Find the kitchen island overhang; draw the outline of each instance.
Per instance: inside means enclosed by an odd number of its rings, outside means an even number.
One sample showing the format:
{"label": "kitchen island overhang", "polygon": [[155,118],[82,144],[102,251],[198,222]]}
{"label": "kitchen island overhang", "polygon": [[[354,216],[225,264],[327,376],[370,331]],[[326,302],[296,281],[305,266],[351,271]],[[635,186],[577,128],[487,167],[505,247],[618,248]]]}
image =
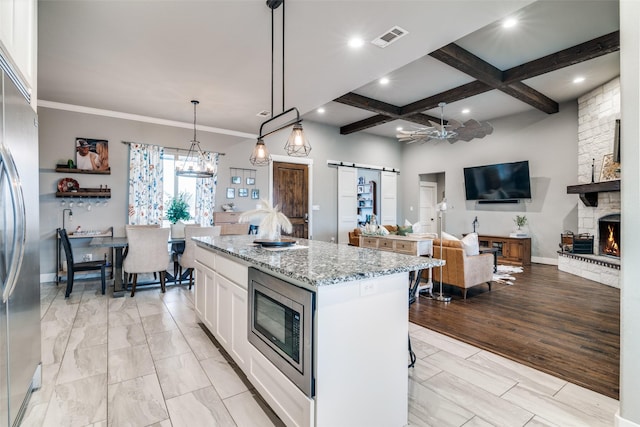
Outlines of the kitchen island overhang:
{"label": "kitchen island overhang", "polygon": [[[401,426],[407,424],[408,385],[407,360],[409,272],[439,266],[439,260],[301,239],[295,247],[277,250],[253,245],[254,236],[223,236],[217,237],[197,238],[196,297],[196,312],[199,319],[233,358],[262,396],[287,425],[329,426],[350,425],[370,425]],[[248,274],[250,266],[288,283],[313,292],[315,296],[312,324],[311,350],[314,391],[311,398],[297,387],[259,350],[247,341],[251,298]]]}

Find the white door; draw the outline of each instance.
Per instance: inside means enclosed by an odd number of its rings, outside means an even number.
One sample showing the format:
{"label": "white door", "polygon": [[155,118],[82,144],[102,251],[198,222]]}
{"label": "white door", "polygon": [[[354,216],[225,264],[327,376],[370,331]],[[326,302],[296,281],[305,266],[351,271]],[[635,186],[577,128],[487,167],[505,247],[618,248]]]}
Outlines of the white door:
{"label": "white door", "polygon": [[398,224],[397,219],[397,173],[394,172],[382,171],[380,176],[381,184],[381,188],[380,192],[381,196],[381,210],[380,217],[378,221],[379,225],[394,225]]}
{"label": "white door", "polygon": [[338,243],[349,244],[348,233],[357,227],[357,169],[352,167],[346,167],[338,166],[338,231]]}
{"label": "white door", "polygon": [[421,232],[437,233],[437,204],[436,200],[437,194],[436,190],[437,188],[437,184],[433,182],[420,182],[420,196],[419,198],[420,208],[419,212],[420,216]]}

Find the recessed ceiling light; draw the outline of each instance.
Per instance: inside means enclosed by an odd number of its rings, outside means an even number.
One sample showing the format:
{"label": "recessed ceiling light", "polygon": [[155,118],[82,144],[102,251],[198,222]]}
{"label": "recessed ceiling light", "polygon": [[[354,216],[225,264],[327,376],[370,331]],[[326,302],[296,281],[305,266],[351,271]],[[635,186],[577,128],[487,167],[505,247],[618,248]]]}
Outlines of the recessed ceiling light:
{"label": "recessed ceiling light", "polygon": [[381,85],[385,85],[389,83],[389,78],[385,77],[384,77],[380,79],[379,82]]}
{"label": "recessed ceiling light", "polygon": [[402,131],[403,129],[403,127],[402,126],[398,126],[396,129],[396,131]]}
{"label": "recessed ceiling light", "polygon": [[362,38],[356,37],[354,37],[350,39],[348,43],[349,47],[354,48],[359,48],[363,46],[364,42]]}
{"label": "recessed ceiling light", "polygon": [[468,108],[466,108],[460,111],[462,112],[460,113],[464,114],[468,114],[470,113],[470,109]]}
{"label": "recessed ceiling light", "polygon": [[585,77],[581,76],[577,76],[579,77],[574,78],[573,83],[577,84],[581,83],[585,81]]}
{"label": "recessed ceiling light", "polygon": [[317,109],[317,112],[321,114],[323,114],[325,111],[325,109],[321,107]]}
{"label": "recessed ceiling light", "polygon": [[516,18],[508,18],[504,20],[502,25],[504,29],[505,28],[512,28],[516,26],[518,22]]}

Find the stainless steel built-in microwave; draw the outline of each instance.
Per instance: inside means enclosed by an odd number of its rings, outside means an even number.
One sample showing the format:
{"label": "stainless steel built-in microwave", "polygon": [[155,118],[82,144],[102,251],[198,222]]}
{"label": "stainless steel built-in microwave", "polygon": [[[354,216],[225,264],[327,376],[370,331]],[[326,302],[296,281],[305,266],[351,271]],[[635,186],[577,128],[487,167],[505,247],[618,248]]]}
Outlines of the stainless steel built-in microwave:
{"label": "stainless steel built-in microwave", "polygon": [[309,397],[313,397],[315,393],[314,386],[312,351],[313,339],[312,335],[315,298],[314,292],[294,285],[256,269],[249,268],[249,299],[248,340],[252,344]]}

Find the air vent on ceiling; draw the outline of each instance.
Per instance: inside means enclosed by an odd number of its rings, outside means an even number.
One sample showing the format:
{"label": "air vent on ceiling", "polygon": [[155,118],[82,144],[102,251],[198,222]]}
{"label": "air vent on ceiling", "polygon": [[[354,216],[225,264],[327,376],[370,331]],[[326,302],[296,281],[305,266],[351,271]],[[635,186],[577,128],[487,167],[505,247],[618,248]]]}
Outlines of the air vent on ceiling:
{"label": "air vent on ceiling", "polygon": [[407,34],[409,32],[395,25],[394,27],[384,33],[378,37],[371,41],[371,43],[379,47],[383,48],[396,41]]}
{"label": "air vent on ceiling", "polygon": [[270,111],[266,110],[263,110],[257,113],[258,118],[259,117],[264,118],[270,117],[271,114]]}

